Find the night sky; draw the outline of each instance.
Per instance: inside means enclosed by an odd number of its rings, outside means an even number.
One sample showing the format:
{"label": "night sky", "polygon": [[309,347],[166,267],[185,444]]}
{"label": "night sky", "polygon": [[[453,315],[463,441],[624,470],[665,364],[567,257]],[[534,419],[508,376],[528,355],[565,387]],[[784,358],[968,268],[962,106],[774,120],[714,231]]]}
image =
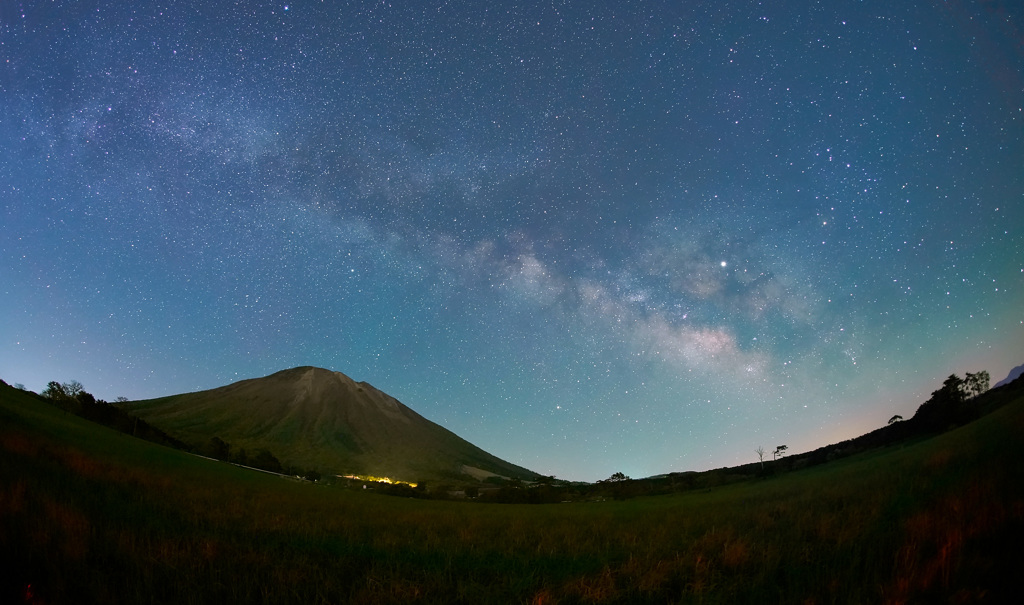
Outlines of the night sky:
{"label": "night sky", "polygon": [[597,480],[619,471],[635,477],[753,462],[757,446],[803,451],[881,427],[894,413],[909,417],[948,374],[988,370],[994,383],[1024,360],[1024,8],[1014,1],[560,2],[5,2],[0,10],[0,378],[39,392],[49,380],[78,380],[98,398],[147,398],[214,387],[300,365],[321,366],[369,382],[439,424],[504,459],[564,479]]}

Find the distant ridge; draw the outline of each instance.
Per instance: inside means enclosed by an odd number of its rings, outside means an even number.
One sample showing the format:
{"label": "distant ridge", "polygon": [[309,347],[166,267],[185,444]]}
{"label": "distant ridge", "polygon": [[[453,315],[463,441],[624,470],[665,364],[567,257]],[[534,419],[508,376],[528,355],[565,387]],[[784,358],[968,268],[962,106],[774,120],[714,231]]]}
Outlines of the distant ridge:
{"label": "distant ridge", "polygon": [[237,448],[244,448],[251,454],[266,448],[284,464],[331,474],[366,474],[410,481],[470,479],[470,475],[494,475],[522,479],[535,479],[536,473],[500,459],[425,418],[392,397],[364,382],[355,382],[343,373],[307,366],[280,371],[264,378],[249,379],[210,390],[122,404],[126,409],[177,438],[200,448],[215,436]]}
{"label": "distant ridge", "polygon": [[993,388],[1003,386],[1012,382],[1021,376],[1024,372],[1024,365],[1019,365],[1011,370],[1006,378],[1000,381],[993,386]]}

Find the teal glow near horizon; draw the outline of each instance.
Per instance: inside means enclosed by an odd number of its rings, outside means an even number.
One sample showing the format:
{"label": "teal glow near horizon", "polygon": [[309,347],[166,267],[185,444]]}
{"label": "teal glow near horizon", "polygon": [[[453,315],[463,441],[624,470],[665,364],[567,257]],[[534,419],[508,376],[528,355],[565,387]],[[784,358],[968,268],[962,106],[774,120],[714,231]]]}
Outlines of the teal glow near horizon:
{"label": "teal glow near horizon", "polygon": [[881,427],[892,414],[910,415],[947,374],[988,370],[995,382],[1024,360],[1024,11],[1011,3],[962,2],[940,8],[876,2],[791,2],[776,7],[734,2],[650,3],[251,3],[235,8],[188,1],[151,6],[90,1],[0,7],[0,340],[0,378],[39,391],[50,380],[78,380],[97,397],[138,399],[206,389],[300,365],[321,366],[371,384],[502,459],[560,478],[586,480],[712,468],[755,461],[757,446],[803,451]]}

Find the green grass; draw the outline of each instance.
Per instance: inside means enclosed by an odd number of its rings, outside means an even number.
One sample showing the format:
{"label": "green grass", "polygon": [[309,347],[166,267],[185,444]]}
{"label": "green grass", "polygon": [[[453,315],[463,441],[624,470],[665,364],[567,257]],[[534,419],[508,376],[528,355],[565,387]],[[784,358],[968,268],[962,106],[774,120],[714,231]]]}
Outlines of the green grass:
{"label": "green grass", "polygon": [[0,395],[0,555],[0,602],[20,602],[28,592],[45,603],[345,603],[635,603],[838,603],[1003,602],[1010,599],[1022,558],[1017,550],[1024,537],[1024,474],[1014,455],[1024,423],[1024,400],[1019,400],[965,427],[913,445],[890,448],[789,474],[702,491],[624,501],[546,505],[499,505],[402,499],[293,481],[236,468],[143,442],[65,414],[22,393],[5,388]]}

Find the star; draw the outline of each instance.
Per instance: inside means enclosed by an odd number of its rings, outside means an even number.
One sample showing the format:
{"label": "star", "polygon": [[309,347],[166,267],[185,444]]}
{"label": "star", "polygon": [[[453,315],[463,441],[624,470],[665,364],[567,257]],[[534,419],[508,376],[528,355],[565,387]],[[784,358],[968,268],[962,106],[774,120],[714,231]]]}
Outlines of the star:
{"label": "star", "polygon": [[[1024,362],[1022,251],[1024,237],[1024,154],[1022,51],[1009,23],[1020,23],[1024,6],[990,11],[967,2],[943,12],[909,11],[901,4],[862,6],[776,3],[751,20],[738,1],[688,3],[686,12],[659,1],[647,12],[604,1],[544,7],[443,1],[404,5],[356,0],[344,11],[320,2],[290,12],[290,4],[258,2],[209,14],[209,3],[187,0],[160,9],[100,1],[101,9],[73,21],[43,10],[4,30],[5,75],[0,116],[0,317],[0,377],[39,390],[50,381],[78,380],[99,398],[150,398],[215,387],[301,365],[325,366],[371,384],[469,440],[541,473],[595,481],[626,466],[637,476],[749,463],[750,444],[783,437],[795,451],[863,433],[897,412],[906,417],[948,374],[985,369],[995,377]],[[919,43],[944,40],[940,53]],[[608,422],[619,413],[638,422]]]}

